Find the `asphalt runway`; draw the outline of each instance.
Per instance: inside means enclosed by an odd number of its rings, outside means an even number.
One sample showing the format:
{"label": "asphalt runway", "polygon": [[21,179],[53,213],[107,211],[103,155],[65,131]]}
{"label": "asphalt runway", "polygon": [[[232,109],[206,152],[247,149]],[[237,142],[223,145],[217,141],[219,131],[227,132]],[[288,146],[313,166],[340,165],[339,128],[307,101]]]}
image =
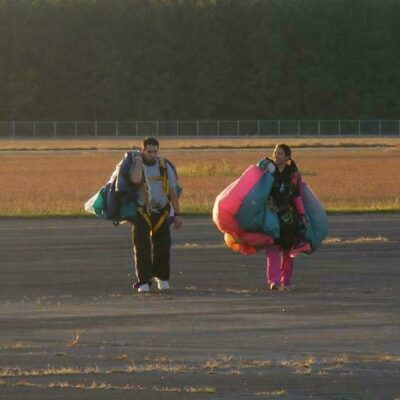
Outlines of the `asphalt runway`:
{"label": "asphalt runway", "polygon": [[269,398],[292,399],[400,399],[400,262],[400,214],[330,216],[329,241],[311,256],[300,256],[295,260],[294,290],[287,292],[272,292],[265,289],[264,255],[245,256],[230,252],[222,243],[222,236],[207,218],[186,218],[184,228],[173,235],[171,292],[140,295],[133,292],[130,231],[127,225],[113,227],[111,223],[93,218],[69,219],[0,219],[1,250],[0,331],[0,399],[230,399],[256,399]]}

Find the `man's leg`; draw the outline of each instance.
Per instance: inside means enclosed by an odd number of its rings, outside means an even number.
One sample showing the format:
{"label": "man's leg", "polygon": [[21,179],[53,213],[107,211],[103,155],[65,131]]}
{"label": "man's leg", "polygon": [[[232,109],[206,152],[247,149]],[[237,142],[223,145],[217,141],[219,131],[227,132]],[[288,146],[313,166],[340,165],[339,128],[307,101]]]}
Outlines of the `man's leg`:
{"label": "man's leg", "polygon": [[148,224],[141,214],[138,213],[136,223],[133,225],[132,232],[133,249],[135,272],[138,280],[138,284],[144,284],[149,282],[153,276],[152,265],[152,256],[151,243],[150,228]]}
{"label": "man's leg", "polygon": [[170,226],[167,219],[166,219],[156,233],[153,234],[153,272],[154,276],[164,281],[168,281],[170,277],[170,253],[171,241]]}

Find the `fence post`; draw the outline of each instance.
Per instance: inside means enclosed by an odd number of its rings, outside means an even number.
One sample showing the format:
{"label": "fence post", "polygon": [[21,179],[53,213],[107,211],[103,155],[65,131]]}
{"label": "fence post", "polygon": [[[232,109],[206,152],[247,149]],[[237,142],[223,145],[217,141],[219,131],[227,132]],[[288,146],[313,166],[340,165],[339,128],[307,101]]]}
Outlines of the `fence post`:
{"label": "fence post", "polygon": [[[373,129],[374,135],[382,136],[389,133],[390,134],[396,135],[394,126],[396,120],[384,120],[380,119],[370,120],[350,120],[352,128],[357,122],[358,136],[364,135],[362,123],[368,122],[367,133],[371,123],[378,122],[378,133]],[[42,132],[39,124],[45,124],[45,136],[47,130],[46,126],[52,123],[53,127],[53,136],[57,138],[58,134],[57,120],[52,121],[27,121],[22,124],[28,125],[32,124],[32,131],[25,133],[22,130],[22,135],[26,134],[35,137],[40,137]],[[277,123],[277,135],[282,136],[282,121],[283,123],[287,120],[244,120],[244,122],[256,123],[256,135],[269,134],[269,127],[264,127],[265,124]],[[326,133],[326,127],[321,123],[325,120],[306,120],[305,130],[304,131],[305,135],[310,134],[310,130],[307,127],[307,122],[317,123],[318,135],[320,136]],[[7,121],[7,126],[6,130],[8,137],[16,138],[18,134],[17,129],[18,121]],[[215,123],[218,129],[211,134],[216,135],[219,137],[223,136],[225,131],[221,128],[221,122],[224,123],[224,120],[215,120],[211,121],[202,121],[209,125]],[[60,135],[64,135],[63,123],[69,126],[74,123],[75,138],[79,136],[79,121],[61,121],[61,128]],[[243,134],[241,131],[241,119],[226,121],[233,129],[233,124],[236,123],[236,136],[239,136],[248,132],[245,127]],[[196,124],[196,128],[195,136],[201,136],[201,120],[192,120],[190,121],[181,121],[184,123],[190,123],[193,129],[193,124]],[[145,123],[156,122],[156,135],[163,134],[168,134],[173,131],[160,129],[160,121],[142,121]],[[99,132],[99,120],[93,121],[82,121],[87,124],[94,123],[94,136],[102,136],[102,131]],[[337,130],[336,135],[340,137],[343,133],[341,119],[337,120],[328,120],[326,122],[337,123]],[[123,129],[119,133],[119,120],[114,120],[114,136],[119,137],[122,133],[122,136],[126,134]],[[302,120],[288,120],[286,121],[292,124],[297,121],[297,137],[302,136]],[[173,121],[163,121],[170,124],[176,123],[175,135],[180,137],[180,119]],[[135,136],[140,135],[140,120],[129,121],[130,125],[135,121]],[[397,119],[398,131],[397,135],[400,136],[400,119]],[[344,132],[345,136],[347,135],[346,120],[345,121]],[[391,124],[386,129],[385,121]],[[230,135],[235,135],[234,131],[230,131]],[[316,134],[312,127],[311,134]],[[188,134],[194,136],[193,130]],[[111,125],[112,121],[105,121],[107,123]],[[352,134],[357,134],[357,132],[351,130]],[[111,126],[109,131],[105,131],[111,134]],[[11,123],[11,132],[9,131],[10,125]],[[186,131],[182,130],[184,136]],[[129,132],[130,136],[134,132]],[[393,123],[393,129],[390,127]],[[321,132],[324,127],[325,131]],[[49,136],[52,133],[48,132]],[[262,127],[263,131],[261,132]]]}

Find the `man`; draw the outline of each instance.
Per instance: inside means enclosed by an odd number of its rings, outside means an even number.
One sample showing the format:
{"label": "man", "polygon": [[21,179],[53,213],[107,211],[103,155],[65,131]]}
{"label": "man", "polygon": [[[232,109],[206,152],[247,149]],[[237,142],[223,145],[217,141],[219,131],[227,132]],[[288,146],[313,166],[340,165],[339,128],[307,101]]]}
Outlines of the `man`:
{"label": "man", "polygon": [[169,219],[172,205],[174,217],[174,226],[175,230],[179,229],[182,225],[178,195],[178,188],[176,172],[170,163],[162,158],[158,157],[159,143],[157,139],[151,137],[144,139],[141,151],[136,153],[131,170],[131,180],[137,188],[137,195],[138,211],[136,221],[132,229],[135,270],[138,281],[134,286],[141,293],[149,292],[149,286],[154,277],[159,290],[169,290],[170,266],[170,253],[171,241]]}

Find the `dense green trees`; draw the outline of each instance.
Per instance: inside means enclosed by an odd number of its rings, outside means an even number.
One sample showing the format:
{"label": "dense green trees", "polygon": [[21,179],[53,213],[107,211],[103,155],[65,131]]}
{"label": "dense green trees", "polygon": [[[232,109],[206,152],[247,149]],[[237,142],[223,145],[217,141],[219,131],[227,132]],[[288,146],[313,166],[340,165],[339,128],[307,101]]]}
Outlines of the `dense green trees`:
{"label": "dense green trees", "polygon": [[0,120],[99,119],[244,119],[297,118],[301,119],[334,118],[399,118],[400,56],[400,0],[0,0]]}

